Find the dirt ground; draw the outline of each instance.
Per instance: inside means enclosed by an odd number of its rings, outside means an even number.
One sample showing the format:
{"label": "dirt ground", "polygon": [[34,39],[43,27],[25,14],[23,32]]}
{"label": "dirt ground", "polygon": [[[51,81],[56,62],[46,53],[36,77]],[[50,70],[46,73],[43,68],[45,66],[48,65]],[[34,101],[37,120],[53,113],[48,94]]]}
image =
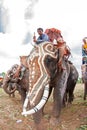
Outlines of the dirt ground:
{"label": "dirt ground", "polygon": [[[83,99],[83,93],[84,89],[83,84],[77,84],[74,92],[74,96],[75,96],[74,100],[72,104],[67,106],[66,108],[62,108],[61,116],[60,117],[60,121],[57,126],[51,126],[51,124],[49,122],[51,114],[52,108],[52,100],[53,102],[52,95],[47,103],[44,111],[45,112],[44,119],[45,123],[44,123],[46,127],[46,130],[87,130],[87,99],[85,102]],[[29,116],[25,117],[21,115],[22,109],[22,107],[20,99],[20,95],[16,92],[16,97],[14,98],[10,97],[4,92],[2,88],[0,88],[0,130],[35,130],[34,124],[33,121],[32,116]]]}

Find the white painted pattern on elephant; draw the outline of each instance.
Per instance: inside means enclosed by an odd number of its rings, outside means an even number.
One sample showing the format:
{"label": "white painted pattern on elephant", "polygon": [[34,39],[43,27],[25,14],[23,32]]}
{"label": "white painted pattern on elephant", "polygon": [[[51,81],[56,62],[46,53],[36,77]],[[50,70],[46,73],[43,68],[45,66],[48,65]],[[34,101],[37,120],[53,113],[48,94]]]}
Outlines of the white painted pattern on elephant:
{"label": "white painted pattern on elephant", "polygon": [[47,85],[46,87],[45,85],[43,96],[41,100],[34,108],[27,111],[28,110],[26,110],[29,98],[29,94],[28,92],[27,98],[26,98],[23,106],[23,110],[22,115],[28,116],[27,115],[33,114],[42,108],[42,105],[43,107],[46,102],[48,98],[49,92],[49,85]]}
{"label": "white painted pattern on elephant", "polygon": [[[49,55],[54,58],[56,58],[55,51],[53,51],[54,47],[53,49],[53,44],[48,42],[45,42],[40,44],[36,47],[35,51],[33,51],[29,57],[28,61],[29,67],[30,76],[29,79],[29,87],[30,85],[29,89],[30,97],[29,97],[31,104],[34,104],[34,102],[39,92],[45,85],[49,83],[50,77],[48,73],[44,64],[44,60],[47,55]],[[34,72],[32,75],[32,70],[33,72],[35,71],[33,67],[33,71],[32,68],[33,64],[36,66],[35,64],[37,64],[33,62],[34,58],[38,57],[38,61],[39,67],[41,74],[38,79],[36,83],[32,86],[32,82],[34,81],[34,79],[32,80],[32,76],[35,77],[35,76]],[[32,62],[31,60],[32,58]]]}

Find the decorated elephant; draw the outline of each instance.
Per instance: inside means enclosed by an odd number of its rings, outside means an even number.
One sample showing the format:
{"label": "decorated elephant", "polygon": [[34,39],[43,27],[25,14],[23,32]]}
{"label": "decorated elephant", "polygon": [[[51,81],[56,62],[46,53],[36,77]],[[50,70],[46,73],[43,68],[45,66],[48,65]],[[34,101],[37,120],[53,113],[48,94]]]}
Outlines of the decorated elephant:
{"label": "decorated elephant", "polygon": [[83,64],[81,67],[82,73],[82,79],[84,86],[84,95],[83,99],[86,100],[87,92],[87,64]]}
{"label": "decorated elephant", "polygon": [[[9,69],[5,75],[4,79],[3,80],[3,85],[2,86],[5,92],[11,96],[11,95],[14,96],[16,95],[14,94],[16,90],[20,93],[21,97],[22,103],[23,104],[26,97],[26,94],[28,90],[28,87],[29,83],[28,85],[29,80],[28,76],[29,78],[29,70],[25,67],[23,65],[19,66],[20,65],[16,64],[14,65]],[[19,75],[15,77],[15,74],[18,73]],[[19,72],[18,69],[20,68],[21,68]]]}
{"label": "decorated elephant", "polygon": [[[64,69],[61,69],[58,63],[60,57],[59,52],[59,51],[52,43],[48,42],[44,42],[36,46],[35,47],[31,52],[29,56],[22,56],[21,59],[21,63],[29,69],[29,90],[28,92],[24,103],[22,115],[26,115],[33,114],[33,117],[36,125],[36,129],[39,130],[43,130],[45,129],[42,122],[43,110],[43,108],[48,99],[50,94],[52,90],[52,88],[54,88],[53,93],[54,102],[53,103],[52,117],[50,120],[51,123],[58,123],[59,118],[62,106],[62,104],[66,90],[67,86],[68,80],[72,79],[74,80],[73,78],[69,78],[71,74],[71,77],[73,72],[72,66],[63,56],[62,64]],[[29,101],[30,103],[31,109],[27,110],[27,105]],[[76,82],[77,78],[77,76],[75,80]],[[72,74],[71,72],[72,70]]]}
{"label": "decorated elephant", "polygon": [[[37,46],[32,50],[29,56],[21,56],[20,59],[21,66],[26,67],[28,72],[26,72],[24,68],[23,74],[19,74],[23,71],[19,71],[20,73],[18,73],[18,78],[16,75],[16,77],[14,76],[18,70],[20,68],[17,64],[17,68],[13,69],[14,67],[11,68],[10,73],[8,70],[6,77],[5,75],[3,87],[6,92],[8,92],[8,83],[10,82],[16,83],[15,88],[14,86],[14,91],[17,89],[24,94],[20,94],[22,95],[24,103],[23,108],[23,115],[33,114],[33,117],[36,125],[36,129],[39,130],[43,130],[45,129],[42,122],[43,112],[43,108],[49,97],[53,88],[54,92],[53,90],[53,96],[54,100],[52,114],[53,115],[51,119],[50,118],[50,122],[54,124],[57,123],[59,118],[65,93],[66,93],[67,83],[70,81],[68,80],[76,81],[76,79],[71,78],[74,76],[75,76],[74,70],[71,64],[63,57],[62,64],[64,69],[61,69],[58,63],[60,57],[59,52],[60,51],[56,48],[55,48],[53,44],[48,42],[45,42]],[[29,111],[27,110],[28,102],[30,103],[30,107]],[[13,91],[12,89],[11,94]],[[69,86],[68,89],[69,91]],[[25,77],[24,75],[25,73]],[[21,80],[20,78],[21,76]],[[25,98],[26,95],[26,99]]]}

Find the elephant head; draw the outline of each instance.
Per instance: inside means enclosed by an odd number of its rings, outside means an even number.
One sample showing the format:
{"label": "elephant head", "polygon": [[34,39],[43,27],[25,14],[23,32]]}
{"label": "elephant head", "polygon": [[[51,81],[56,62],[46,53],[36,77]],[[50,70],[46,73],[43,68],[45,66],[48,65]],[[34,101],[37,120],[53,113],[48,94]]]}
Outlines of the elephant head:
{"label": "elephant head", "polygon": [[[33,49],[28,57],[27,56],[21,57],[21,61],[23,65],[27,65],[27,66],[29,70],[29,91],[28,93],[24,104],[23,113],[22,113],[23,115],[30,114],[34,113],[44,105],[46,101],[44,103],[44,99],[45,100],[48,98],[49,92],[48,93],[49,88],[49,84],[51,76],[50,77],[50,72],[47,66],[47,62],[49,61],[45,60],[49,57],[49,59],[52,58],[56,60],[57,63],[58,59],[57,52],[58,51],[54,46],[52,43],[48,42],[43,42]],[[26,112],[26,108],[28,103],[28,99],[29,99],[31,106],[35,107],[33,109]],[[44,92],[43,97],[41,101],[40,100],[39,93],[43,93],[44,90]],[[55,72],[56,70],[54,66]],[[24,58],[25,60],[22,59]],[[38,99],[39,98],[39,101]]]}
{"label": "elephant head", "polygon": [[16,82],[18,80],[16,79],[11,78],[13,77],[13,76],[16,72],[19,65],[16,64],[12,66],[7,72],[4,77],[2,86],[4,90],[7,94],[11,94],[14,93],[17,88],[16,84],[14,84],[14,87],[10,90],[12,91],[9,91],[9,87],[7,86],[11,85],[8,83],[12,82]]}

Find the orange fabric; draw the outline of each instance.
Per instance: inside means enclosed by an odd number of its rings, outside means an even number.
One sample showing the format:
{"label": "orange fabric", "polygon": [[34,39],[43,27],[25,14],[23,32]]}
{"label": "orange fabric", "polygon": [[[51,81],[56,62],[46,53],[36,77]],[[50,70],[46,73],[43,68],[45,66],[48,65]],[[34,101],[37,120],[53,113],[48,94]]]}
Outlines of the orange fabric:
{"label": "orange fabric", "polygon": [[61,34],[61,31],[57,29],[53,28],[49,28],[51,29],[46,29],[45,32],[46,34],[50,34],[48,33],[52,32],[55,33],[53,32],[60,34]]}
{"label": "orange fabric", "polygon": [[62,42],[58,42],[58,43],[53,45],[57,46],[57,48],[58,48],[62,47],[65,43],[64,42],[60,43]]}
{"label": "orange fabric", "polygon": [[53,28],[50,28],[50,31],[58,33],[61,33],[61,31],[57,29]]}
{"label": "orange fabric", "polygon": [[46,29],[45,32],[48,36],[50,41],[53,42],[54,39],[57,40],[57,38],[62,37],[61,35],[61,31],[55,28],[49,28],[51,29]]}
{"label": "orange fabric", "polygon": [[62,54],[67,56],[70,55],[70,51],[67,47],[65,42],[59,43],[58,41],[58,44],[54,44],[54,46],[55,46],[59,49],[61,50]]}

